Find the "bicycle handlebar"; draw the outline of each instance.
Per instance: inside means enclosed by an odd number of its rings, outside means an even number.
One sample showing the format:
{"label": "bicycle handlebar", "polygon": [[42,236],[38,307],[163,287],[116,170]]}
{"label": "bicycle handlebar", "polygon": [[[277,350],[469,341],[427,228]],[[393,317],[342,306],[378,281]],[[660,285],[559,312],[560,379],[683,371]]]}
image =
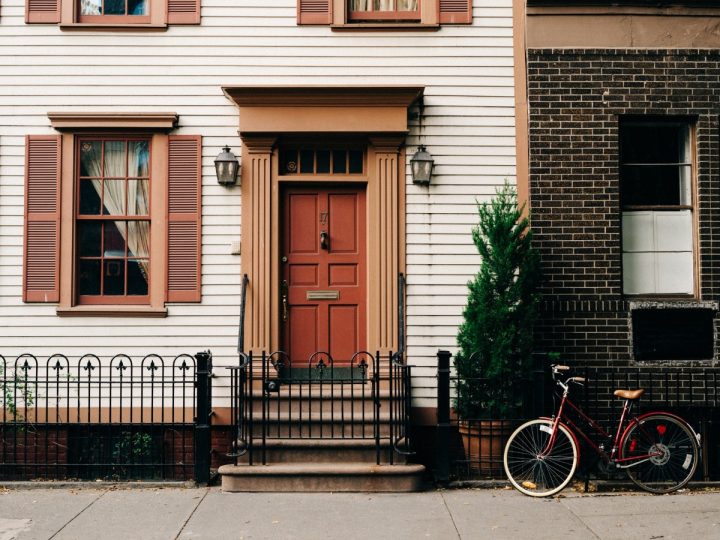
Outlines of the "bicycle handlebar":
{"label": "bicycle handlebar", "polygon": [[567,378],[564,383],[555,376],[559,375],[563,372],[571,370],[570,366],[564,365],[557,365],[553,364],[551,367],[553,377],[561,386],[566,387],[568,383],[584,384],[587,380],[585,377],[580,377],[576,376]]}

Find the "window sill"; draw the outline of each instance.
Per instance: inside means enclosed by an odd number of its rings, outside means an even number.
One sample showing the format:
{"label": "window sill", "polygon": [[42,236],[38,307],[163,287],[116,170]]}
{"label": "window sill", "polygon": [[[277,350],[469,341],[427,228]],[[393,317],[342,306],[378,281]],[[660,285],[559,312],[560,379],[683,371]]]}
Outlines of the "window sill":
{"label": "window sill", "polygon": [[355,31],[360,30],[375,31],[382,30],[393,31],[404,30],[415,31],[419,30],[432,31],[436,31],[440,29],[440,24],[409,23],[395,22],[391,22],[389,23],[348,23],[340,25],[330,25],[332,31]]}
{"label": "window sill", "polygon": [[105,24],[97,23],[60,23],[59,27],[62,30],[67,30],[71,31],[76,30],[94,30],[139,31],[143,31],[154,32],[167,30],[168,24],[139,23],[135,24],[127,23],[109,23]]}
{"label": "window sill", "polygon": [[660,309],[666,308],[670,309],[677,308],[685,308],[710,309],[718,312],[720,306],[717,301],[698,300],[691,296],[681,296],[671,297],[667,296],[661,297],[646,296],[642,297],[632,297],[628,298],[630,311],[637,309],[651,309],[655,308]]}
{"label": "window sill", "polygon": [[145,317],[162,318],[167,316],[167,308],[155,308],[148,306],[113,306],[89,305],[87,306],[58,307],[56,311],[58,316],[69,317]]}

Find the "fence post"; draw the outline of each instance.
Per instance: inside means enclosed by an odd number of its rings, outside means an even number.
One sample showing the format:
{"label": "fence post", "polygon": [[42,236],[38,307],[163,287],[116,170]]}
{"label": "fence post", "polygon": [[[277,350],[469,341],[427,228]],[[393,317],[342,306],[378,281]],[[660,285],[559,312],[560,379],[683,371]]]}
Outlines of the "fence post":
{"label": "fence post", "polygon": [[534,354],[534,368],[532,378],[532,393],[533,397],[531,417],[542,416],[545,412],[546,386],[547,386],[546,375],[547,372],[546,367],[546,355],[542,354]]}
{"label": "fence post", "polygon": [[439,350],[437,354],[438,363],[437,406],[436,445],[436,466],[435,474],[436,482],[441,485],[447,485],[449,482],[449,456],[450,434],[450,360],[451,354],[449,351]]}
{"label": "fence post", "polygon": [[197,484],[208,485],[210,478],[211,432],[210,419],[210,388],[211,356],[209,351],[196,353],[196,407],[195,430],[195,480]]}

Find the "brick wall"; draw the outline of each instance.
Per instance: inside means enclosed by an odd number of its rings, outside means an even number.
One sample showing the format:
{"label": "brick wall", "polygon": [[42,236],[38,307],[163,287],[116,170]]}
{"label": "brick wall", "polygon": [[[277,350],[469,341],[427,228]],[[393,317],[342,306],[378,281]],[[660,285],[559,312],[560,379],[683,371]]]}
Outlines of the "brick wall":
{"label": "brick wall", "polygon": [[536,243],[541,252],[544,275],[542,320],[536,332],[540,349],[560,352],[567,361],[600,366],[633,364],[628,318],[630,306],[622,293],[620,208],[619,191],[619,118],[623,115],[673,115],[694,118],[697,146],[697,200],[700,300],[716,301],[720,286],[720,198],[718,118],[720,111],[720,53],[696,50],[529,50],[528,71],[531,217]]}

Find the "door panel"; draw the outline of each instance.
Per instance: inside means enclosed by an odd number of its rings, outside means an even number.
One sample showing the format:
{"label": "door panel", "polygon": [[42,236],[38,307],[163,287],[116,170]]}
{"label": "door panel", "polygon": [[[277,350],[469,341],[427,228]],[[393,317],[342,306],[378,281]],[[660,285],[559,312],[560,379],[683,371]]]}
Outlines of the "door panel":
{"label": "door panel", "polygon": [[357,333],[358,323],[358,310],[356,305],[329,305],[329,350],[332,357],[340,360],[345,359],[350,359],[354,353],[360,350]]}
{"label": "door panel", "polygon": [[289,237],[290,242],[288,255],[293,254],[303,254],[311,253],[316,254],[319,247],[316,239],[318,238],[317,221],[315,218],[317,211],[318,198],[313,194],[292,194],[289,199],[290,217]]}
{"label": "door panel", "polygon": [[318,306],[289,306],[289,315],[287,323],[289,348],[299,359],[303,358],[307,360],[317,349],[318,345],[317,341],[318,331]]}
{"label": "door panel", "polygon": [[332,241],[329,246],[330,253],[356,253],[358,249],[357,244],[357,198],[357,194],[330,194],[328,198],[329,210],[329,226],[333,233]]}
{"label": "door panel", "polygon": [[354,353],[366,347],[366,219],[365,192],[363,187],[288,187],[283,191],[281,259],[282,291],[286,291],[287,308],[281,309],[282,346],[295,366],[307,365],[308,358],[316,351],[330,352],[336,365],[347,365]]}
{"label": "door panel", "polygon": [[290,275],[289,284],[299,286],[303,285],[308,286],[318,286],[318,265],[314,264],[291,264],[289,267],[289,273]]}
{"label": "door panel", "polygon": [[329,267],[329,282],[330,286],[353,285],[358,285],[357,264],[331,264]]}

